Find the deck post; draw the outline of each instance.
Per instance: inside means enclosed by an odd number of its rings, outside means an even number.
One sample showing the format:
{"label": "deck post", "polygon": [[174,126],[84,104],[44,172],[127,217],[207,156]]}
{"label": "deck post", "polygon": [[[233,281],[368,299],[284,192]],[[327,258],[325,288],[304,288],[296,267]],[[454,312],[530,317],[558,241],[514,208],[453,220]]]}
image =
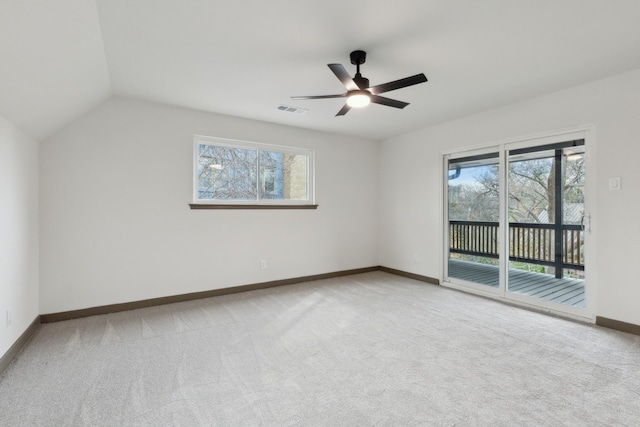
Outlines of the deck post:
{"label": "deck post", "polygon": [[555,266],[555,277],[559,279],[563,277],[563,255],[564,251],[563,242],[563,213],[564,209],[563,202],[563,182],[562,157],[563,149],[555,149],[554,166],[555,180],[554,184],[555,212],[554,224],[555,256],[554,260]]}

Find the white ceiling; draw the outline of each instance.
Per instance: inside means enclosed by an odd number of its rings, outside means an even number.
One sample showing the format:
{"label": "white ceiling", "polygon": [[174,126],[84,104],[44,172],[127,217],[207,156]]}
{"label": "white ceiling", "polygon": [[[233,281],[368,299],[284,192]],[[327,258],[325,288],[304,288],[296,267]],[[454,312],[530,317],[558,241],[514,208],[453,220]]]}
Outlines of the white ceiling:
{"label": "white ceiling", "polygon": [[110,96],[111,90],[109,75],[97,14],[96,2],[83,0],[0,0],[0,115],[39,141],[49,135]]}
{"label": "white ceiling", "polygon": [[[37,139],[45,138],[113,94],[300,127],[369,138],[377,140],[579,84],[640,68],[640,1],[634,0],[382,0],[375,2],[360,0],[246,0],[242,1],[218,0],[0,0],[0,114]],[[340,99],[293,101],[290,96],[343,93],[345,89],[328,68],[327,63],[342,63],[353,76],[356,67],[349,63],[349,53],[360,48],[369,54],[360,71],[374,85],[424,72],[430,82],[384,94],[388,97],[412,103],[403,110],[374,105],[334,118],[344,101]],[[310,110],[304,115],[288,114],[275,109],[280,103]]]}

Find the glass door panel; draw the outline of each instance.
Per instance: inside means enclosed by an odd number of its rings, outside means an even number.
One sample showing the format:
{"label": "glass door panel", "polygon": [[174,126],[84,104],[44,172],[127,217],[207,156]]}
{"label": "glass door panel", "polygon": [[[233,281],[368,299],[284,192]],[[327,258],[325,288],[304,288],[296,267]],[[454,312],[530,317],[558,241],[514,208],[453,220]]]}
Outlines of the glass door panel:
{"label": "glass door panel", "polygon": [[500,249],[498,245],[500,233],[499,221],[500,213],[500,198],[499,183],[500,173],[498,152],[448,160],[448,182],[447,186],[448,214],[448,239],[449,243],[447,265],[449,278],[488,287],[498,288],[500,275],[499,262]]}
{"label": "glass door panel", "polygon": [[509,151],[507,162],[508,166],[508,227],[507,240],[509,258],[507,276],[507,292],[579,308],[585,308],[584,265],[584,233],[581,226],[584,214],[584,141],[570,141],[570,142]]}

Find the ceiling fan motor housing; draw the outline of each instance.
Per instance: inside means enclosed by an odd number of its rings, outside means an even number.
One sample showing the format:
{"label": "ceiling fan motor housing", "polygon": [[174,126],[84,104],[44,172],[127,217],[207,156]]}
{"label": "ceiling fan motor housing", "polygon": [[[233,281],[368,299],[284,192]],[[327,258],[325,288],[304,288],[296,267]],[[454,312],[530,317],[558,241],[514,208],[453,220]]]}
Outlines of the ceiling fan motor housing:
{"label": "ceiling fan motor housing", "polygon": [[366,52],[361,50],[358,50],[351,52],[350,57],[351,63],[355,65],[360,65],[365,63],[366,59]]}
{"label": "ceiling fan motor housing", "polygon": [[361,89],[368,89],[369,87],[369,79],[362,77],[360,73],[357,73],[354,77],[353,79],[357,86]]}

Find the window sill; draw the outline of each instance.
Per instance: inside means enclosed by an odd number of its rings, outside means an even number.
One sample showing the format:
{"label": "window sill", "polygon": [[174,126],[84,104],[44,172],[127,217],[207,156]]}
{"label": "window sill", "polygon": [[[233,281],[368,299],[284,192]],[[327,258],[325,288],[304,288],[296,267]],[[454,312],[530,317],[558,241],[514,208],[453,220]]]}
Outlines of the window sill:
{"label": "window sill", "polygon": [[204,210],[215,209],[227,209],[225,210],[234,209],[257,210],[291,209],[318,209],[318,204],[308,205],[284,205],[252,204],[188,204],[192,210],[206,209]]}

